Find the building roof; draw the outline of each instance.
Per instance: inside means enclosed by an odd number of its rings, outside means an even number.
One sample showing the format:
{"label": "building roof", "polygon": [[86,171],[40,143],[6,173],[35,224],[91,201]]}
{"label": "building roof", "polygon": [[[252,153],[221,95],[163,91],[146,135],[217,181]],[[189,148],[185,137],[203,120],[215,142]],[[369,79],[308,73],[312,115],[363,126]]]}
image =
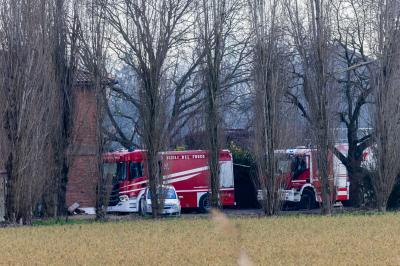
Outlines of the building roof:
{"label": "building roof", "polygon": [[[94,80],[95,79],[93,74],[91,72],[84,70],[77,70],[75,73],[74,80],[74,84],[77,86],[83,86],[88,87],[93,86]],[[105,79],[104,78],[103,85],[111,85],[119,83],[113,78],[109,77]]]}

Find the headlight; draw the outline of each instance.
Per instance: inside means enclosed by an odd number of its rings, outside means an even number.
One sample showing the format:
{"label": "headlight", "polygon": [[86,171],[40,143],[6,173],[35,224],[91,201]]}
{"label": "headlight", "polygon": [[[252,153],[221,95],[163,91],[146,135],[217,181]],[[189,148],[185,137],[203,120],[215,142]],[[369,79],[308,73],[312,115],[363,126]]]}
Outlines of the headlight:
{"label": "headlight", "polygon": [[119,199],[121,202],[125,202],[129,200],[129,197],[127,195],[123,195],[119,197]]}

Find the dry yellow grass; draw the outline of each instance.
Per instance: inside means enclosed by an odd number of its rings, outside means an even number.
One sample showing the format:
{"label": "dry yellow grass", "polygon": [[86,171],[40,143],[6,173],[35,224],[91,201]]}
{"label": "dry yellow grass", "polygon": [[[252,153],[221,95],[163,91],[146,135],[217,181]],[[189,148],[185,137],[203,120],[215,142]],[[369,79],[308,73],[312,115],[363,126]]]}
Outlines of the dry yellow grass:
{"label": "dry yellow grass", "polygon": [[[248,258],[257,265],[400,265],[400,214],[387,214],[368,216],[343,216],[325,217],[311,216],[268,218],[242,218],[230,219],[228,223],[223,217],[212,220],[200,219],[165,219],[158,221],[135,221],[114,223],[32,227],[0,229],[0,264],[47,265],[186,265],[233,265],[237,264],[239,254],[245,252]],[[215,223],[221,223],[218,227]]]}

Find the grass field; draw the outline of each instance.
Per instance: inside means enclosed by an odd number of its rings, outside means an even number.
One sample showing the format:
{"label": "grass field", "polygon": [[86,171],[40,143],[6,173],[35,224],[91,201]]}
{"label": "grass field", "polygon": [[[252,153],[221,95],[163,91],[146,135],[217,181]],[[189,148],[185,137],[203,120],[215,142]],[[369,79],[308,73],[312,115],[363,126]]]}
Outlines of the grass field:
{"label": "grass field", "polygon": [[227,220],[223,215],[217,215],[212,219],[183,219],[141,220],[124,222],[42,226],[0,229],[0,264],[19,264],[30,265],[34,264],[57,265],[66,264],[71,265],[116,265],[120,264],[129,265],[237,265],[239,254],[244,254],[256,265],[400,265],[400,215],[395,213],[383,215],[343,215],[330,217],[310,216],[299,216],[271,218],[236,218]]}

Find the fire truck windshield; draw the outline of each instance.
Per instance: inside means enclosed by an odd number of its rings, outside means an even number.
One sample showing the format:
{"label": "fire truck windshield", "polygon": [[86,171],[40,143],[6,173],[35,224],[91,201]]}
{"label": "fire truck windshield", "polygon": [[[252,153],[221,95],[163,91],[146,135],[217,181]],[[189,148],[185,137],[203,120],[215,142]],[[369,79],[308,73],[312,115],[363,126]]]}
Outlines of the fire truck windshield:
{"label": "fire truck windshield", "polygon": [[143,163],[139,162],[131,162],[129,163],[130,173],[130,177],[131,181],[133,179],[138,178],[143,176]]}
{"label": "fire truck windshield", "polygon": [[281,156],[283,157],[278,158],[276,165],[276,174],[280,175],[281,174],[290,172],[291,168],[290,167],[292,162],[290,158],[286,156]]}
{"label": "fire truck windshield", "polygon": [[117,162],[117,166],[116,175],[117,179],[120,181],[126,180],[126,164],[123,162],[119,162],[118,164]]}

